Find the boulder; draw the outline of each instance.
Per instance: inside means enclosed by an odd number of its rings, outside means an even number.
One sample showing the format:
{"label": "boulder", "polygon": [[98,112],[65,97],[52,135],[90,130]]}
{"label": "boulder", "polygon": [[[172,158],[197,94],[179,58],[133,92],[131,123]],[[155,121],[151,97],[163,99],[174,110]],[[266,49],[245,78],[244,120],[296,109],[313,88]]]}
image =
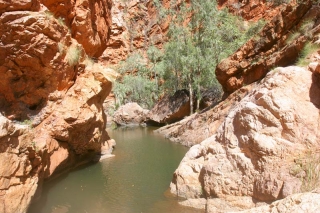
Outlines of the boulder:
{"label": "boulder", "polygon": [[319,126],[320,86],[313,80],[311,72],[299,67],[288,67],[286,68],[277,68],[267,74],[266,78],[261,81],[252,91],[231,109],[225,120],[218,129],[216,133],[199,144],[193,146],[186,154],[175,173],[170,186],[172,193],[188,198],[212,197],[223,198],[229,196],[249,196],[257,200],[270,202],[287,196],[300,190],[301,180],[291,170],[297,166],[296,162],[308,152],[313,152],[320,142],[319,133]]}
{"label": "boulder", "polygon": [[167,96],[161,99],[149,112],[147,116],[148,122],[152,122],[160,124],[168,124],[173,123],[182,119],[186,116],[190,115],[190,107],[189,94],[187,90],[179,90],[172,96]]}
{"label": "boulder", "polygon": [[117,125],[124,126],[130,126],[139,125],[143,124],[146,120],[146,116],[149,111],[145,109],[144,109],[136,103],[128,103],[118,108],[120,109],[118,109],[114,114],[113,116],[113,120]]}

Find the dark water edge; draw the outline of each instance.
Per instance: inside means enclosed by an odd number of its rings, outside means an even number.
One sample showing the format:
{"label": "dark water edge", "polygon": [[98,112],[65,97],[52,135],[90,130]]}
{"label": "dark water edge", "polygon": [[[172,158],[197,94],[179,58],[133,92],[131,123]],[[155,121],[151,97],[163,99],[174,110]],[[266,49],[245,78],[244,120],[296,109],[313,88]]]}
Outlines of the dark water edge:
{"label": "dark water edge", "polygon": [[107,130],[111,137],[115,139],[117,144],[113,153],[115,157],[106,159],[101,162],[89,165],[83,166],[69,173],[44,184],[42,195],[40,199],[30,207],[28,213],[132,213],[140,212],[157,213],[171,212],[178,213],[193,213],[202,211],[184,207],[178,204],[178,198],[169,193],[169,185],[174,171],[189,148],[170,142],[162,137],[153,133],[154,128],[121,128],[114,130],[109,129]]}

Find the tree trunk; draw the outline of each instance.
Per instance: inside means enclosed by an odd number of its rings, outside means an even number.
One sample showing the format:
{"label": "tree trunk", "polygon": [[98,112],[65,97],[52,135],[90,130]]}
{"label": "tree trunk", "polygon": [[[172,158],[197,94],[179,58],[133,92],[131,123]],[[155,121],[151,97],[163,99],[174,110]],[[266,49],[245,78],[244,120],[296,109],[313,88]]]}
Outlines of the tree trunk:
{"label": "tree trunk", "polygon": [[201,95],[200,88],[200,83],[199,85],[198,83],[197,88],[198,86],[197,91],[198,89],[197,94],[198,94],[197,97],[197,103],[196,110],[199,110],[200,106]]}
{"label": "tree trunk", "polygon": [[194,114],[193,113],[193,92],[192,85],[189,81],[188,87],[189,85],[189,91],[190,95],[189,93],[190,108],[190,115]]}

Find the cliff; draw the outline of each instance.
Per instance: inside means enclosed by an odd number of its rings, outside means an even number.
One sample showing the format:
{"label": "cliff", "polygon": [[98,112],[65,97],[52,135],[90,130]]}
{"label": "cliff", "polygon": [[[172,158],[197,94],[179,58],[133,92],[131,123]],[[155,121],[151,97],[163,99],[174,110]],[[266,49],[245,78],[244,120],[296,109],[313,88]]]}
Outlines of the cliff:
{"label": "cliff", "polygon": [[0,111],[0,160],[2,165],[0,171],[0,212],[26,212],[31,201],[40,193],[42,184],[44,180],[69,169],[82,162],[87,162],[93,160],[102,153],[107,153],[111,151],[114,144],[105,130],[106,120],[102,105],[104,100],[111,90],[111,80],[114,76],[113,71],[96,63],[88,56],[98,56],[105,47],[109,35],[111,2],[105,1],[49,1],[26,0],[22,1],[0,2],[0,32],[1,36],[0,51]]}
{"label": "cliff", "polygon": [[[168,23],[161,23],[159,20],[159,12],[153,3],[153,1],[146,1],[132,0],[124,2],[118,0],[114,0],[112,9],[111,11],[112,15],[111,36],[108,45],[100,59],[105,64],[117,65],[121,61],[126,59],[128,55],[135,50],[144,49],[153,45],[161,47],[165,40],[165,35],[168,29]],[[162,4],[166,4],[165,0]]]}

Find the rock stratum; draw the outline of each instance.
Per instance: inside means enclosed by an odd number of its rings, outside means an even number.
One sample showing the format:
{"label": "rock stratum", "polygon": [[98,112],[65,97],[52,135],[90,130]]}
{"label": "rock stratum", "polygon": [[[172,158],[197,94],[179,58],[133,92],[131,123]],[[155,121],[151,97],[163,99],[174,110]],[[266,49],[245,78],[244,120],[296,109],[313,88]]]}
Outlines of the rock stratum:
{"label": "rock stratum", "polygon": [[[46,179],[72,168],[81,163],[97,159],[97,155],[110,153],[114,145],[114,141],[110,139],[105,129],[107,119],[102,106],[103,102],[111,90],[111,80],[114,76],[112,70],[93,62],[89,56],[96,56],[105,48],[110,27],[110,11],[111,3],[107,1],[60,1],[14,0],[0,2],[0,32],[1,38],[0,53],[0,160],[2,165],[0,171],[0,212],[8,213],[15,212],[21,213],[26,212],[31,201],[40,195],[42,182]],[[60,8],[67,8],[66,12]]]}
{"label": "rock stratum", "polygon": [[319,127],[320,87],[317,75],[304,68],[291,66],[284,68],[279,67],[268,73],[264,79],[236,105],[231,109],[224,121],[213,135],[191,148],[183,159],[175,173],[170,188],[173,193],[186,198],[217,198],[224,199],[231,196],[243,197],[248,196],[255,201],[262,201],[269,202],[286,197],[302,190],[305,183],[301,180],[301,174],[295,174],[292,170],[296,165],[298,160],[308,152],[316,152],[319,148]]}

